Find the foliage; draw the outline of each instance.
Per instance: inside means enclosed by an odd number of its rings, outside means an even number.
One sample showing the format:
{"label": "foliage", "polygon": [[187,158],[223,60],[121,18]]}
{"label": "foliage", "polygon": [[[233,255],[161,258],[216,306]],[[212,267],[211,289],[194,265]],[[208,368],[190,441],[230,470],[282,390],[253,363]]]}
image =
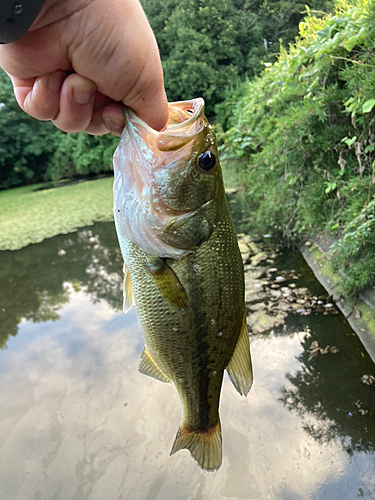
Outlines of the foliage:
{"label": "foliage", "polygon": [[[169,100],[189,99],[201,95],[206,99],[206,112],[212,115],[216,104],[222,102],[227,92],[239,88],[239,82],[247,75],[251,77],[259,72],[262,67],[262,61],[272,61],[279,50],[279,38],[283,37],[284,43],[292,41],[297,31],[297,24],[305,8],[303,3],[292,0],[142,0],[158,41],[165,73],[165,81]],[[85,134],[66,134],[55,129],[51,123],[38,121],[23,113],[16,103],[9,78],[0,70],[0,189],[52,179],[59,179],[78,175],[83,176],[105,172],[111,169],[111,159],[117,140],[111,136],[90,137]],[[330,10],[331,0],[311,0],[311,8]],[[228,118],[228,106],[223,104],[219,112],[223,122]]]}
{"label": "foliage", "polygon": [[344,282],[345,290],[349,293],[355,292],[357,288],[362,288],[370,283],[375,283],[375,261],[374,257],[375,249],[375,197],[369,203],[364,206],[358,216],[353,219],[344,229],[342,237],[338,242],[333,245],[333,262],[337,268],[341,269],[347,278]]}
{"label": "foliage", "polygon": [[325,0],[300,1],[280,0],[269,0],[265,1],[253,0],[233,0],[236,9],[237,43],[242,47],[243,61],[243,67],[241,73],[251,77],[259,74],[265,68],[263,63],[274,62],[280,51],[281,46],[287,47],[293,42],[298,34],[298,26],[304,15],[306,8],[314,9],[317,15],[327,14],[333,11],[333,2]]}
{"label": "foliage", "polygon": [[119,139],[109,134],[104,136],[90,136],[84,133],[74,134],[66,134],[56,128],[49,122],[43,122],[36,120],[22,111],[15,100],[11,82],[5,73],[0,70],[0,189],[25,184],[35,183],[44,180],[65,178],[77,175],[83,176],[91,174],[98,174],[112,169],[112,156]]}
{"label": "foliage", "polygon": [[[247,76],[252,77],[262,70],[263,62],[274,61],[276,53],[280,51],[280,38],[285,45],[292,42],[298,31],[298,24],[307,3],[290,0],[272,0],[268,1],[250,0],[143,0],[142,2],[158,41],[165,75],[165,84],[169,100],[180,100],[200,96],[205,97],[208,113],[212,113],[216,104],[223,101],[227,90],[236,87],[239,80]],[[316,9],[322,9],[328,12],[332,9],[332,2],[328,0],[313,0],[307,4]]]}
{"label": "foliage", "polygon": [[102,136],[92,136],[83,132],[76,134],[68,134],[57,131],[54,136],[55,149],[46,172],[45,178],[54,180],[79,175],[98,174],[112,170],[112,159],[114,151],[118,142],[118,138],[110,134]]}
{"label": "foliage", "polygon": [[231,0],[181,0],[175,3],[173,11],[169,13],[160,36],[156,33],[160,46],[168,95],[169,100],[189,99],[201,95],[206,99],[208,112],[213,111],[213,105],[222,98],[222,92],[237,76],[241,54],[239,48],[236,44],[236,34],[233,20],[235,13]]}
{"label": "foliage", "polygon": [[47,167],[46,162],[53,149],[53,142],[52,137],[54,130],[52,123],[39,122],[22,111],[19,107],[14,97],[11,82],[5,73],[0,69],[0,185],[0,189],[25,183],[36,182],[42,179]]}
{"label": "foliage", "polygon": [[[352,232],[350,224],[370,202],[375,191],[374,119],[375,57],[374,48],[375,26],[375,1],[360,0],[354,5],[341,0],[336,4],[336,14],[320,19],[310,12],[300,25],[300,39],[287,51],[283,50],[277,62],[267,66],[262,76],[244,84],[241,90],[243,97],[230,105],[234,115],[230,122],[231,127],[224,135],[223,155],[228,165],[234,162],[246,186],[254,229],[263,231],[273,229],[291,237],[323,230],[339,235]],[[363,256],[373,255],[373,243],[366,239],[361,239],[361,251],[349,252],[353,259],[350,265],[347,261],[348,253],[344,248],[349,240],[344,236],[341,247],[336,249],[335,264],[340,267],[346,260],[348,276],[353,271],[350,290],[367,285],[374,285],[373,265],[355,272],[355,263]]]}

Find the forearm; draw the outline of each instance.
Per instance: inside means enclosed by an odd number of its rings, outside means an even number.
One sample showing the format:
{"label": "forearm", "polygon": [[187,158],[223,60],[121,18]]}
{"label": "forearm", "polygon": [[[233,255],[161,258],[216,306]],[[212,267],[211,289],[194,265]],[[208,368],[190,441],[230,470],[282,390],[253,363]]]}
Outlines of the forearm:
{"label": "forearm", "polygon": [[13,0],[1,0],[0,15],[0,42],[1,44],[13,42],[22,37],[29,28],[37,16],[41,8],[45,2],[45,0],[21,0],[17,1]]}

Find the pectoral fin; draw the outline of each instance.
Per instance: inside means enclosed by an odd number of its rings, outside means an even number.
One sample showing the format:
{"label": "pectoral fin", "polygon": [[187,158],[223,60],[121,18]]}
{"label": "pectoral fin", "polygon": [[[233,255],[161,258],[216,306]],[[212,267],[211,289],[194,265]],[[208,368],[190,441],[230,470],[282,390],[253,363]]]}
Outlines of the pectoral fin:
{"label": "pectoral fin", "polygon": [[126,313],[133,307],[134,303],[134,298],[133,289],[132,285],[129,271],[125,263],[123,268],[124,274],[124,280],[123,301],[123,312]]}
{"label": "pectoral fin", "polygon": [[252,367],[250,353],[249,339],[245,314],[244,316],[241,331],[234,351],[231,359],[226,369],[229,376],[237,391],[242,395],[247,395],[252,385],[253,379]]}
{"label": "pectoral fin", "polygon": [[149,352],[146,345],[142,354],[140,362],[138,367],[138,371],[143,374],[147,375],[165,383],[169,383],[170,380],[159,367]]}
{"label": "pectoral fin", "polygon": [[152,262],[146,265],[146,268],[154,280],[155,283],[160,292],[170,303],[179,308],[182,309],[186,308],[188,304],[188,298],[186,292],[181,283],[177,275],[163,259],[157,258]]}

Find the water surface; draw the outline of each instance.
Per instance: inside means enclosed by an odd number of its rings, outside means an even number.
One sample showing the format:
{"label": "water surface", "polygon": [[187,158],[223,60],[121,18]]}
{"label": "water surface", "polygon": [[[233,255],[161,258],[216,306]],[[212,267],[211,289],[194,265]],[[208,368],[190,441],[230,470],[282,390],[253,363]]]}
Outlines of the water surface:
{"label": "water surface", "polygon": [[[240,398],[228,379],[224,380],[220,410],[223,434],[223,466],[212,474],[200,470],[187,451],[168,456],[180,421],[180,404],[174,387],[137,373],[137,366],[143,347],[135,313],[122,314],[122,261],[112,223],[101,223],[73,234],[59,236],[14,252],[0,252],[0,500],[235,500],[239,499],[286,500],[375,498],[375,387],[362,384],[361,376],[375,373],[374,365],[342,315],[289,315],[283,326],[250,335],[255,377],[254,386],[248,398]],[[276,258],[278,268],[297,270],[299,286],[306,286],[316,295],[325,294],[302,261],[290,255],[283,255]],[[340,353],[310,358],[309,348],[315,339],[322,346],[336,346]]]}

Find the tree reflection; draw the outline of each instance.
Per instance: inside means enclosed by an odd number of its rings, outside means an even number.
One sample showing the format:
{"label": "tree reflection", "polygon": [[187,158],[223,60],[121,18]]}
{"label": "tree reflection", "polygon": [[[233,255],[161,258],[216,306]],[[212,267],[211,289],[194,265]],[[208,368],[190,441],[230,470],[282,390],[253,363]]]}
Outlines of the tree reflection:
{"label": "tree reflection", "polygon": [[[334,440],[339,440],[346,451],[350,454],[360,451],[375,452],[375,387],[364,385],[361,381],[363,373],[374,373],[374,365],[359,340],[344,320],[337,321],[337,317],[329,317],[325,316],[319,324],[319,318],[315,318],[314,324],[310,324],[311,336],[306,336],[302,342],[303,352],[297,358],[301,365],[299,370],[294,373],[288,373],[286,377],[290,383],[282,388],[280,399],[289,410],[295,412],[301,416],[306,432],[321,444],[328,443]],[[328,354],[310,359],[310,354],[308,350],[313,341],[318,341],[320,346],[325,346],[329,343],[338,347],[340,351],[337,355]]]}
{"label": "tree reflection", "polygon": [[73,290],[83,289],[93,301],[106,300],[116,311],[122,307],[122,285],[123,281],[122,260],[113,223],[98,223],[89,228],[71,234],[58,236],[13,252],[0,252],[0,347],[4,348],[9,337],[17,334],[19,323],[23,318],[33,322],[53,321],[59,319],[59,309],[69,301]]}

